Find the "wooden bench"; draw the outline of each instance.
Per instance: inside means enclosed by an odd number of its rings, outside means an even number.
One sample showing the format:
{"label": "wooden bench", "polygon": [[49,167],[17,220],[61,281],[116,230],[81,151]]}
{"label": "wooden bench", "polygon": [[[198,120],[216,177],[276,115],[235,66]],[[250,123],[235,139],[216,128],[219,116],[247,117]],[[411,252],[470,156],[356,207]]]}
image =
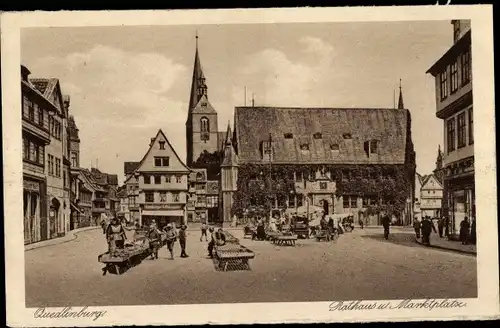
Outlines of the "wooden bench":
{"label": "wooden bench", "polygon": [[291,246],[295,246],[295,243],[297,239],[297,236],[295,235],[278,235],[280,236],[276,236],[273,240],[273,243],[279,246],[283,246],[286,245]]}

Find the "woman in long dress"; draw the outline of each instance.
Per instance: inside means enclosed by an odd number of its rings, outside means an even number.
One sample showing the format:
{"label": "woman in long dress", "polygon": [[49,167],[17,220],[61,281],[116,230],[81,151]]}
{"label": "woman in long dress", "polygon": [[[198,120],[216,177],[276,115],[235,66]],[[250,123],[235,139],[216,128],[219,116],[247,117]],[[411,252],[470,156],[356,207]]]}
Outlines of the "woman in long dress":
{"label": "woman in long dress", "polygon": [[106,231],[106,235],[108,243],[110,253],[115,253],[117,249],[123,249],[125,242],[126,238],[126,234],[123,226],[116,217],[112,219],[111,224],[107,227]]}

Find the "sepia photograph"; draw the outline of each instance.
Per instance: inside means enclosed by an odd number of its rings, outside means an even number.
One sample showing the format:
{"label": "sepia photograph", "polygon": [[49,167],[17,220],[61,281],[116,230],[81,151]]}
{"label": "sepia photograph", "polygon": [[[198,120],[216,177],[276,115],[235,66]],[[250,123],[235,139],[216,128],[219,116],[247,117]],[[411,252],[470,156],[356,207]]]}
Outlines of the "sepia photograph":
{"label": "sepia photograph", "polygon": [[[439,312],[468,314],[469,301],[480,300],[479,285],[490,290],[487,302],[498,313],[498,281],[480,280],[479,275],[498,276],[497,253],[486,254],[483,247],[496,244],[496,185],[491,181],[497,173],[494,158],[493,95],[476,95],[478,82],[489,86],[480,92],[493,92],[493,78],[479,82],[475,68],[484,54],[493,66],[492,38],[481,41],[489,47],[479,51],[472,44],[484,34],[474,31],[491,27],[462,14],[402,19],[259,22],[260,16],[248,9],[248,20],[222,22],[230,13],[205,23],[194,18],[177,23],[148,24],[141,20],[131,24],[111,24],[72,24],[69,11],[64,24],[28,24],[17,29],[18,56],[8,70],[13,108],[3,105],[4,118],[18,115],[10,141],[12,156],[17,156],[16,200],[13,231],[20,271],[15,273],[27,312],[32,324],[57,326],[66,321],[88,325],[105,322],[113,307],[126,306],[122,312],[140,311],[146,306],[215,306],[260,304],[260,311],[281,303],[284,323],[288,304],[319,304],[332,323],[336,316],[377,315],[375,311],[418,311],[437,318]],[[11,52],[2,34],[3,57]],[[239,321],[237,312],[224,322]],[[155,324],[175,324],[162,319]],[[208,314],[219,308],[204,308]],[[112,322],[118,325],[140,321]]]}

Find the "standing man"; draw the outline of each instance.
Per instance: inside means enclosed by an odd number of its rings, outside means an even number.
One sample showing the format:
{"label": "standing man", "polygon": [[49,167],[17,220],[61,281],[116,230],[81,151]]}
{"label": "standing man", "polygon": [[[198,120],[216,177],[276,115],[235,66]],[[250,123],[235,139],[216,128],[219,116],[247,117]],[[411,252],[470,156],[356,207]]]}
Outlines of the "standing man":
{"label": "standing man", "polygon": [[213,258],[213,251],[215,244],[214,228],[212,227],[210,227],[209,230],[211,236],[210,240],[208,244],[208,254],[210,258]]}
{"label": "standing man", "polygon": [[445,236],[448,237],[449,237],[449,225],[450,225],[449,221],[449,217],[447,216],[446,215],[444,219],[445,231]]}
{"label": "standing man", "polygon": [[177,235],[171,223],[168,223],[166,227],[166,241],[167,247],[169,251],[171,256],[171,260],[175,259],[174,258],[174,252],[173,254],[174,245]]}
{"label": "standing man", "polygon": [[438,229],[439,237],[441,238],[443,237],[444,223],[444,219],[442,218],[438,218]]}
{"label": "standing man", "polygon": [[205,221],[203,221],[201,227],[201,231],[200,241],[201,243],[202,239],[204,235],[206,241],[208,241],[207,233],[208,227]]}
{"label": "standing man", "polygon": [[187,234],[186,232],[187,226],[183,224],[180,229],[179,232],[179,241],[181,248],[181,255],[179,255],[183,258],[185,258],[189,257],[186,253],[186,246]]}
{"label": "standing man", "polygon": [[384,213],[381,220],[384,230],[384,237],[387,241],[388,240],[389,234],[390,225],[391,221],[390,217],[385,213]]}
{"label": "standing man", "polygon": [[469,240],[469,233],[470,225],[469,221],[467,217],[466,217],[461,221],[460,226],[460,239],[463,245],[467,245]]}
{"label": "standing man", "polygon": [[420,220],[417,219],[419,218],[415,218],[413,226],[415,231],[416,237],[418,239],[420,238],[421,230],[421,224]]}
{"label": "standing man", "polygon": [[155,220],[152,221],[152,222],[147,236],[149,240],[149,244],[151,252],[152,259],[158,259],[158,251],[160,247],[161,239],[161,231],[157,228]]}

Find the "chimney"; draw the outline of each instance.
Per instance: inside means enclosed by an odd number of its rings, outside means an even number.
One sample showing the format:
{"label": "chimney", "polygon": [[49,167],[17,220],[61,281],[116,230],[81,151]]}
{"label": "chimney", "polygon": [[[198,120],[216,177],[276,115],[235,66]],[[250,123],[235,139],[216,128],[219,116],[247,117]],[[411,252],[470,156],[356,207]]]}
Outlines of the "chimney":
{"label": "chimney", "polygon": [[70,96],[68,95],[63,95],[63,101],[65,109],[68,110],[70,105]]}
{"label": "chimney", "polygon": [[28,78],[31,73],[28,68],[23,65],[21,65],[21,77],[23,81],[28,82]]}

